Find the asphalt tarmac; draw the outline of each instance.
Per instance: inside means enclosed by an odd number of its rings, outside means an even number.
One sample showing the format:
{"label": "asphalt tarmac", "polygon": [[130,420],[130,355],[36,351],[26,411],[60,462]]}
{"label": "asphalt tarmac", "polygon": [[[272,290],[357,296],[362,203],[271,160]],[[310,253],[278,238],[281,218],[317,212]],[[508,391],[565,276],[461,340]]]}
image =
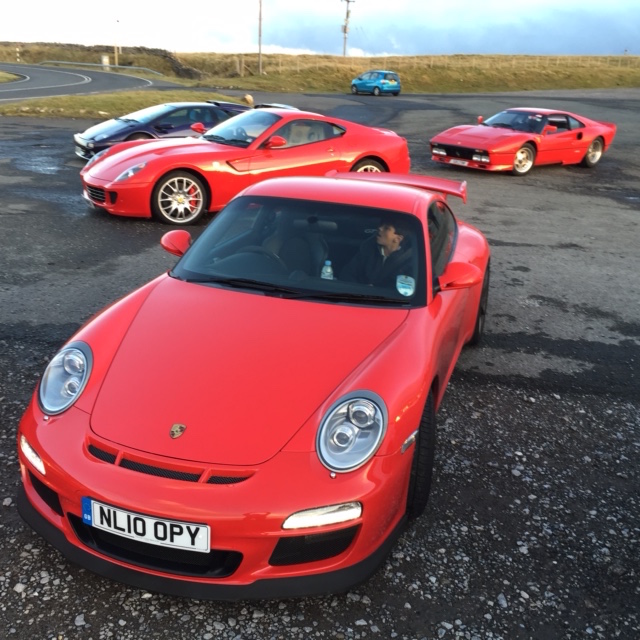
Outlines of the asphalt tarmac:
{"label": "asphalt tarmac", "polygon": [[[638,247],[640,208],[640,89],[612,91],[577,91],[479,95],[370,96],[253,94],[257,101],[285,103],[397,131],[408,138],[414,171],[468,182],[468,205],[451,200],[455,214],[483,230],[492,248],[492,278],[485,341],[481,347],[463,351],[441,409],[435,483],[428,511],[399,542],[385,567],[353,593],[332,597],[274,602],[226,604],[195,602],[140,592],[92,575],[66,562],[23,524],[14,506],[19,477],[15,448],[16,426],[37,380],[55,351],[79,325],[103,306],[169,268],[176,261],[157,244],[167,227],[153,221],[117,218],[85,208],[78,174],[83,162],[74,156],[72,136],[95,121],[0,117],[0,415],[3,426],[0,450],[3,507],[0,511],[0,637],[15,638],[353,638],[626,638],[640,637],[638,466],[640,415],[640,263]],[[430,160],[427,140],[442,129],[513,106],[559,107],[619,125],[615,143],[596,168],[544,166],[521,178],[440,166]],[[190,229],[199,235],[202,223]]]}

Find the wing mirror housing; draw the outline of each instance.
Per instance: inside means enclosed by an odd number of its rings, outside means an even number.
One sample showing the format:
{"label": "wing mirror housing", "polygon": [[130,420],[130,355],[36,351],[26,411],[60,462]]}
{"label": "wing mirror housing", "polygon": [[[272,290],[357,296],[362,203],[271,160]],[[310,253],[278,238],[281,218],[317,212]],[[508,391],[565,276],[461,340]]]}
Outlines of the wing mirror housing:
{"label": "wing mirror housing", "polygon": [[264,147],[268,149],[282,147],[287,145],[287,141],[284,137],[277,135],[273,135],[265,142]]}
{"label": "wing mirror housing", "polygon": [[207,130],[203,123],[199,122],[197,122],[190,125],[190,129],[197,133],[201,135],[204,134]]}
{"label": "wing mirror housing", "polygon": [[543,135],[549,135],[547,134],[553,133],[557,131],[557,127],[552,125],[545,125],[543,129]]}
{"label": "wing mirror housing", "polygon": [[453,262],[448,265],[443,273],[437,280],[438,284],[437,291],[445,291],[469,288],[478,285],[482,282],[483,277],[481,269],[471,263]]}
{"label": "wing mirror housing", "polygon": [[181,258],[190,246],[192,241],[191,234],[185,230],[181,229],[167,232],[162,237],[160,241],[161,247],[171,254]]}
{"label": "wing mirror housing", "polygon": [[483,122],[483,116],[481,115],[480,114],[477,118],[477,122],[478,124],[482,124]]}

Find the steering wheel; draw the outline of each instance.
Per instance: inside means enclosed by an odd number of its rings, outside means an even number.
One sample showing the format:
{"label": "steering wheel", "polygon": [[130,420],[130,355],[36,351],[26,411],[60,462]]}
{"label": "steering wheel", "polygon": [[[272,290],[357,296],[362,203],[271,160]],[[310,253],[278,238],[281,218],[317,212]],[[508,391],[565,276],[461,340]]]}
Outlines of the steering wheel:
{"label": "steering wheel", "polygon": [[259,245],[250,245],[242,248],[241,252],[254,253],[264,255],[266,256],[279,265],[283,270],[283,271],[288,272],[289,270],[283,260],[274,252]]}

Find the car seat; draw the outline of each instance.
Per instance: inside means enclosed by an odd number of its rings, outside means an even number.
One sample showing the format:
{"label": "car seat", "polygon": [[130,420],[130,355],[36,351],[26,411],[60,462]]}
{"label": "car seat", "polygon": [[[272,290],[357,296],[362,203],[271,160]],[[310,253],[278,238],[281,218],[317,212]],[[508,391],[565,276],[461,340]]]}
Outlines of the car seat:
{"label": "car seat", "polygon": [[289,218],[286,224],[281,226],[276,232],[263,241],[262,246],[280,257],[290,271],[301,273],[312,276],[319,276],[322,266],[328,255],[328,246],[321,233],[295,228]]}

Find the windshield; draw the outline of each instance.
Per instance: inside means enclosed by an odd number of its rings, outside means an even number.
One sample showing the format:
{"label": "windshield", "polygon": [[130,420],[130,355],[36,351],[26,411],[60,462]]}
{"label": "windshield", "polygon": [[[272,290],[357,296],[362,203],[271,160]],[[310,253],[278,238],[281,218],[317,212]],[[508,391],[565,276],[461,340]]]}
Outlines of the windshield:
{"label": "windshield", "polygon": [[147,123],[172,110],[172,108],[167,105],[157,105],[149,107],[131,113],[117,119],[128,121],[135,121],[141,123]]}
{"label": "windshield", "polygon": [[[425,246],[422,225],[416,216],[388,210],[336,203],[280,198],[244,196],[235,199],[217,215],[172,271],[171,275],[186,281],[249,291],[265,295],[328,302],[394,307],[421,306],[426,303]],[[323,267],[330,267],[332,274],[328,277],[323,276]]]}
{"label": "windshield", "polygon": [[491,117],[482,123],[488,126],[505,128],[520,131],[532,133],[541,133],[546,121],[546,116],[533,112],[529,112],[514,110],[508,110],[499,113]]}
{"label": "windshield", "polygon": [[251,142],[260,136],[277,121],[282,117],[271,112],[262,110],[253,110],[244,112],[229,119],[217,125],[203,134],[204,138],[218,143],[244,147],[248,146]]}

